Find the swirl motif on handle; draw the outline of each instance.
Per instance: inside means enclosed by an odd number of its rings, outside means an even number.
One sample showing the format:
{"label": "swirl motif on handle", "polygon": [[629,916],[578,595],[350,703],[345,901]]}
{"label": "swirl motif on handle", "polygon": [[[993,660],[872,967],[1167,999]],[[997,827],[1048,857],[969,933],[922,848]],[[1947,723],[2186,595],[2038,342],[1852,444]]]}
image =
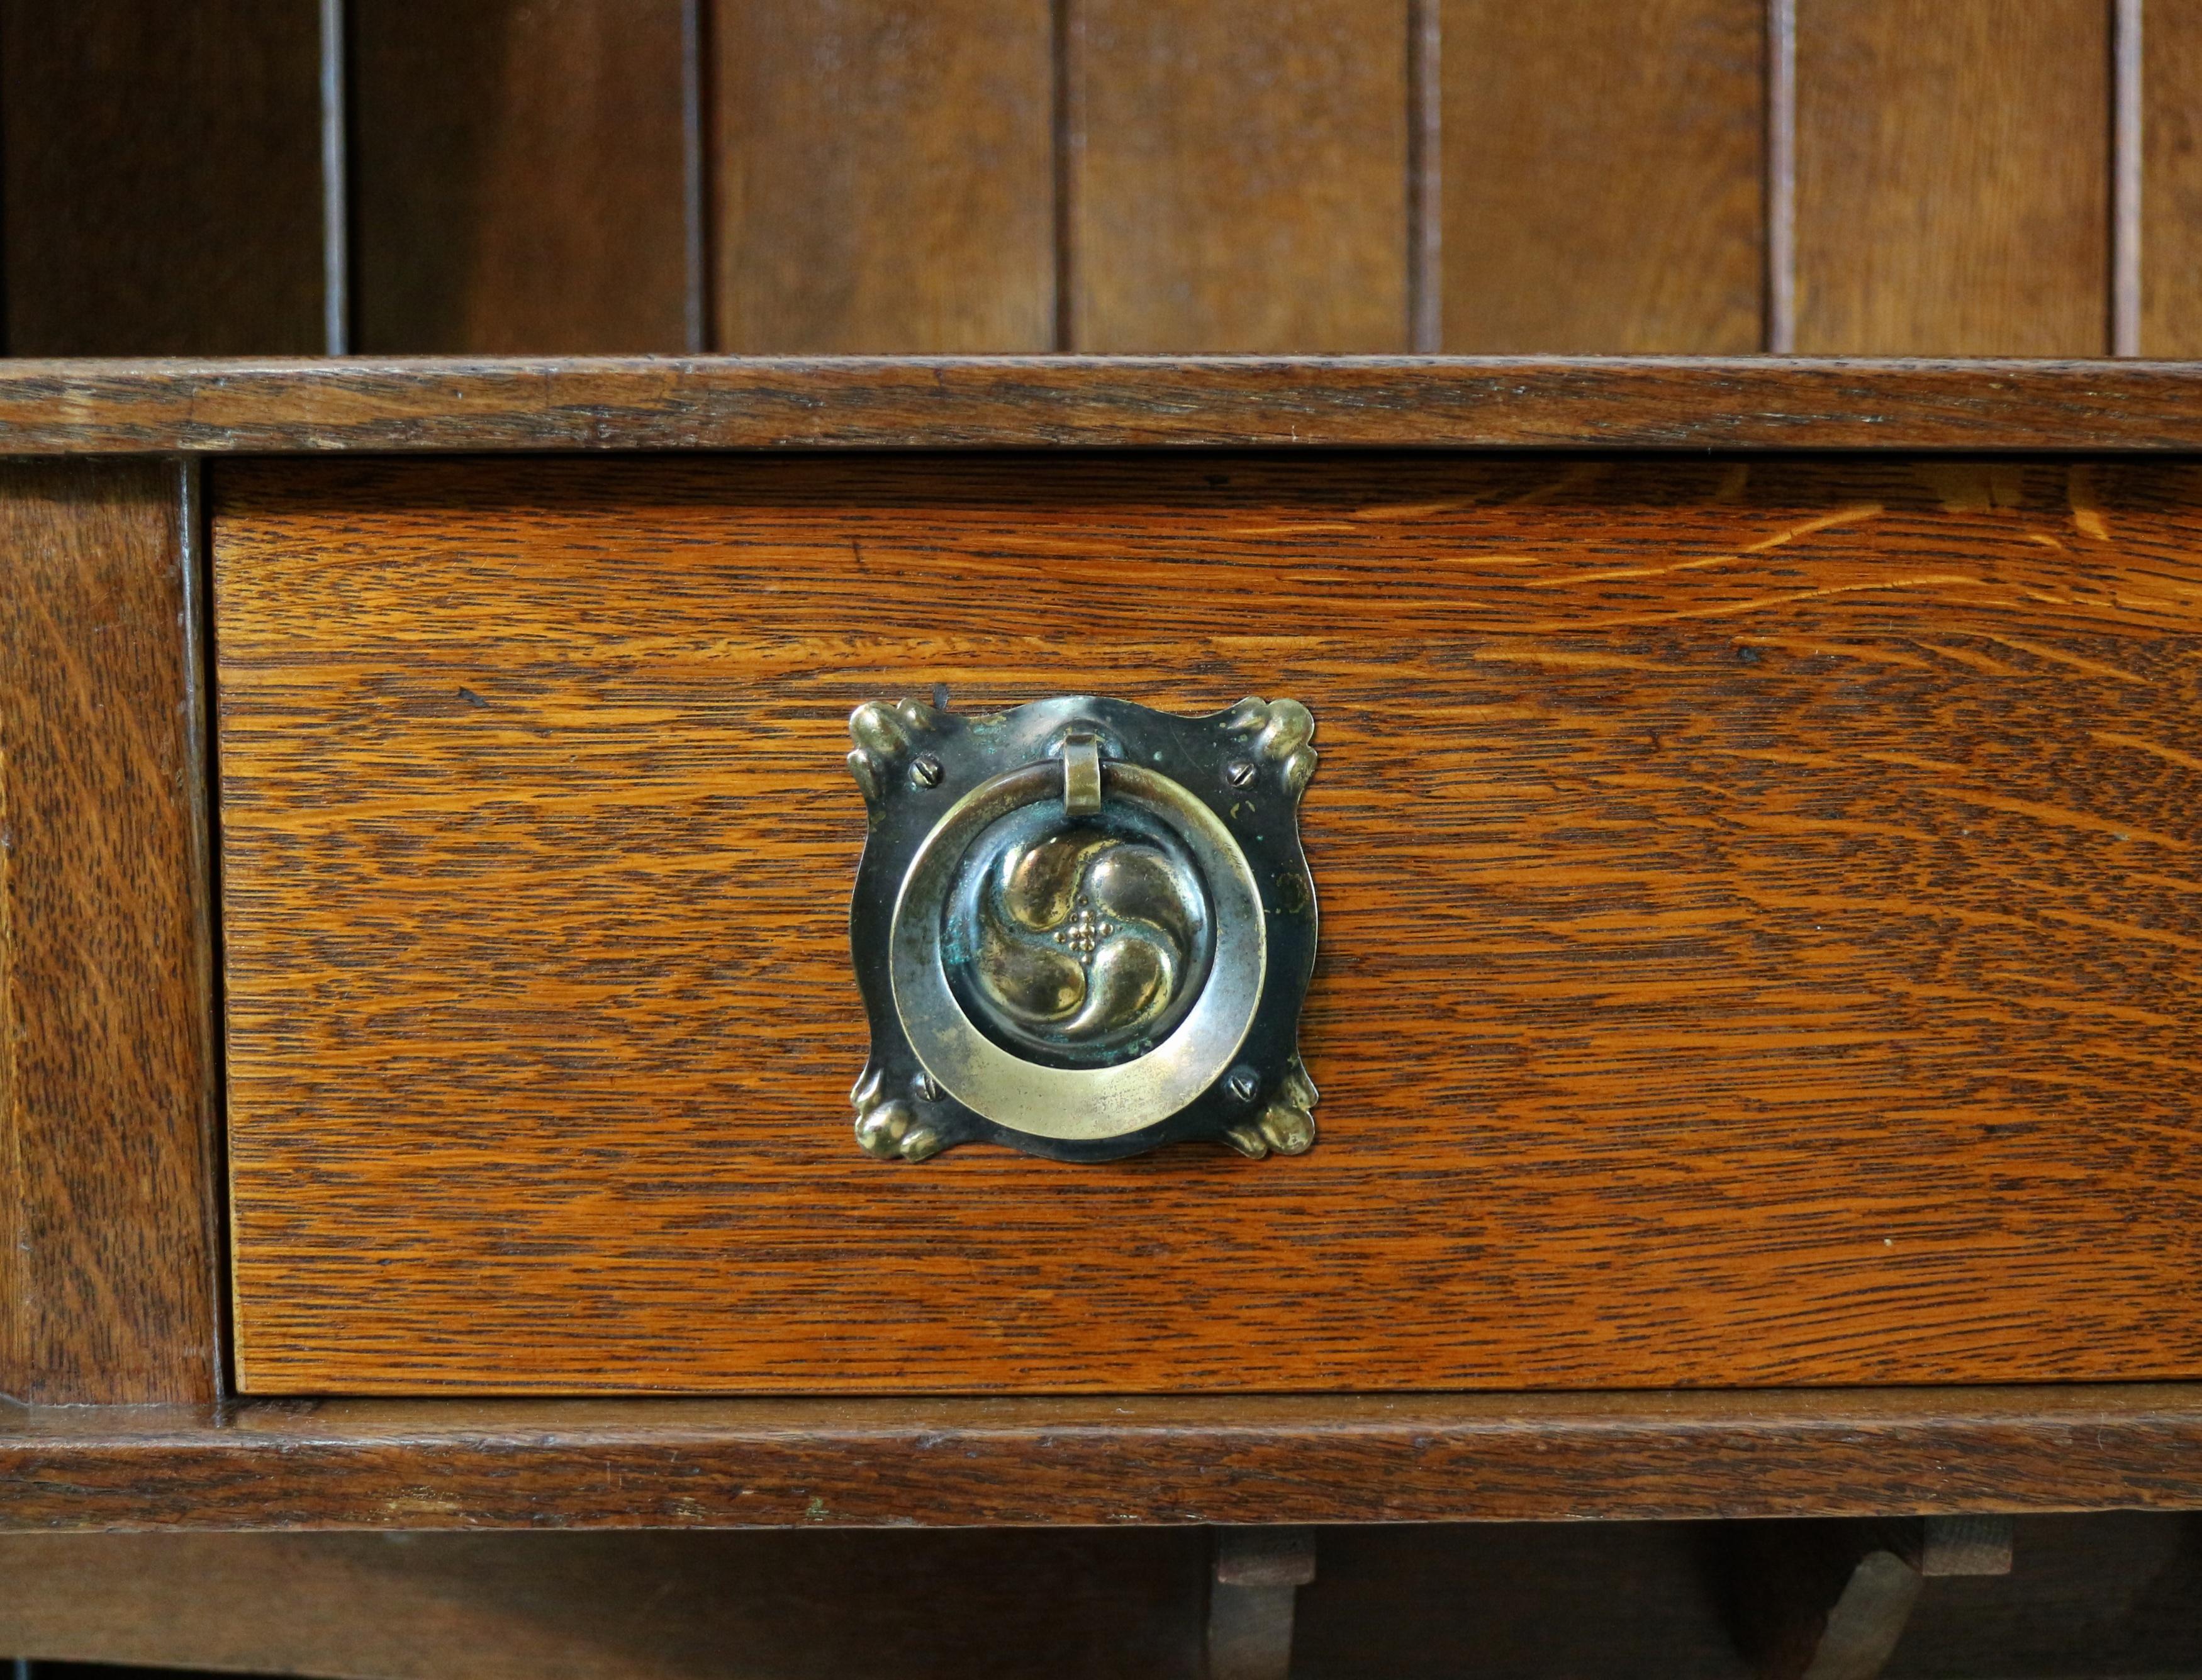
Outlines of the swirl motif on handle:
{"label": "swirl motif on handle", "polygon": [[1225,710],[1184,717],[1107,696],[1062,694],[989,716],[957,713],[938,690],[933,701],[866,702],[851,714],[850,769],[864,793],[867,838],[849,908],[851,950],[871,1031],[871,1049],[852,1096],[858,1142],[874,1156],[916,1162],[964,1143],[993,1142],[1062,1160],[1106,1161],[1162,1144],[1208,1140],[1251,1157],[1303,1153],[1315,1143],[1316,1090],[1297,1054],[1298,1022],[1314,971],[1317,907],[1299,832],[1299,804],[1316,764],[1314,717],[1294,700],[1250,696]]}
{"label": "swirl motif on handle", "polygon": [[1000,1025],[1063,1050],[1101,1051],[1137,1041],[1164,1022],[1192,981],[1205,931],[1205,897],[1183,864],[1156,845],[1094,827],[1079,826],[1006,847],[993,861],[977,895],[973,984]]}

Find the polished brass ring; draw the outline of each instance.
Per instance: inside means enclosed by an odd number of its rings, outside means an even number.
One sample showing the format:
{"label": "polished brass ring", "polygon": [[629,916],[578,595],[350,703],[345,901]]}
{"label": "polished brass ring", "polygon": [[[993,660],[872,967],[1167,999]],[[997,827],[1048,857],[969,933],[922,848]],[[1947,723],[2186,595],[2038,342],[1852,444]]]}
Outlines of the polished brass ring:
{"label": "polished brass ring", "polygon": [[1065,800],[1065,764],[1044,760],[998,775],[973,789],[945,813],[919,849],[896,900],[890,937],[890,976],[895,1007],[917,1061],[942,1090],[980,1115],[1009,1130],[1057,1140],[1095,1143],[1142,1131],[1185,1109],[1231,1070],[1259,1011],[1269,957],[1265,917],[1255,874],[1237,840],[1207,804],[1171,778],[1140,766],[1112,761],[1100,764],[1101,794],[1141,808],[1169,825],[1191,855],[1213,908],[1214,947],[1205,979],[1190,1010],[1151,1051],[1112,1066],[1061,1067],[1024,1060],[994,1041],[966,1013],[950,981],[942,935],[945,908],[974,840],[997,819],[1030,803]]}
{"label": "polished brass ring", "polygon": [[851,1094],[857,1143],[874,1158],[920,1163],[963,1144],[986,1141],[1059,1161],[1098,1163],[1179,1143],[1214,1142],[1252,1159],[1303,1154],[1315,1145],[1316,1090],[1298,1052],[1298,1019],[1313,977],[1318,929],[1315,889],[1299,837],[1299,802],[1316,766],[1312,714],[1293,699],[1250,696],[1220,712],[1186,717],[1091,694],[1054,696],[990,715],[952,711],[939,690],[932,701],[865,702],[851,713],[849,767],[866,801],[866,839],[849,906],[851,961],[870,1029],[870,1049]]}

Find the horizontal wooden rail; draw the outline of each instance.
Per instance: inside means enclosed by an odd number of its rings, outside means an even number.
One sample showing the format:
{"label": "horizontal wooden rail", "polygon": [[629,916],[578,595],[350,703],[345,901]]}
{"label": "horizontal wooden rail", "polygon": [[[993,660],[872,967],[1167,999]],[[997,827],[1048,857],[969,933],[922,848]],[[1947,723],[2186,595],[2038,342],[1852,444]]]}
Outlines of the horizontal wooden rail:
{"label": "horizontal wooden rail", "polygon": [[2013,1513],[2202,1506],[2202,1383],[1604,1395],[1166,1398],[260,1402],[227,1407],[0,1407],[0,1529],[709,1527],[1274,1523]]}
{"label": "horizontal wooden rail", "polygon": [[0,362],[0,454],[847,448],[1228,447],[1556,448],[1699,449],[2116,450],[2202,449],[2202,362],[1783,358],[1063,357],[605,358]]}

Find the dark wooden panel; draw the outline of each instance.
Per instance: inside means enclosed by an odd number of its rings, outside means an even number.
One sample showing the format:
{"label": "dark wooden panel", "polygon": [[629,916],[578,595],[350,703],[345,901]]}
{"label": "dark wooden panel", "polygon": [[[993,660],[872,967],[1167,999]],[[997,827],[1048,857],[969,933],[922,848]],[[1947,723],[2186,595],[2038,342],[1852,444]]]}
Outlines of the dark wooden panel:
{"label": "dark wooden panel", "polygon": [[1558,1524],[1391,1525],[1322,1530],[1318,1578],[1300,1592],[1292,1680],[1349,1680],[1382,1674],[1389,1680],[1432,1680],[1473,1674],[1479,1680],[1548,1680],[1556,1676],[1599,1676],[1600,1680],[1751,1680],[1719,1614],[1716,1581],[1704,1562],[1706,1529],[1698,1524]]}
{"label": "dark wooden panel", "polygon": [[2202,1519],[2128,1513],[2016,1519],[2012,1566],[2007,1574],[1929,1580],[1887,1672],[1887,1680],[1921,1680],[1966,1673],[2126,1676],[2202,1674]]}
{"label": "dark wooden panel", "polygon": [[4,229],[5,334],[9,353],[19,355],[227,355],[318,351],[322,346],[322,219],[317,0],[205,0],[185,10],[164,0],[102,0],[90,6],[9,0],[0,4],[0,229]]}
{"label": "dark wooden panel", "polygon": [[1407,9],[1403,0],[1262,0],[1258,5],[1218,8],[1193,0],[1073,0],[1066,58],[1069,96],[1070,348],[1087,351],[1344,352],[1408,349]]}
{"label": "dark wooden panel", "polygon": [[9,582],[0,595],[0,1227],[12,1239],[0,1257],[0,1392],[38,1402],[185,1401],[212,1395],[216,1378],[206,858],[194,806],[198,775],[191,596],[179,538],[177,469],[151,463],[17,464],[0,471],[0,545]]}
{"label": "dark wooden panel", "polygon": [[[2193,555],[2202,474],[2188,465],[1133,459],[274,465],[227,473],[219,528],[233,1141],[243,1379],[256,1392],[372,1389],[1335,1389],[2081,1379],[2202,1372],[2192,972],[2202,637]],[[863,816],[840,767],[850,705],[946,681],[979,712],[1052,692],[1115,691],[1187,713],[1282,691],[1314,707],[1324,757],[1304,822],[1326,923],[1304,1036],[1325,1142],[1291,1163],[1182,1150],[1078,1171],[979,1148],[898,1172],[854,1151],[845,1101],[863,1042],[843,919]]]}
{"label": "dark wooden panel", "polygon": [[1724,1529],[1722,1567],[1737,1647],[1751,1659],[1751,1672],[1765,1680],[1878,1680],[1920,1597],[1923,1583],[1918,1567],[1919,1524],[1868,1520],[1795,1524],[1740,1524]]}
{"label": "dark wooden panel", "polygon": [[729,1527],[1363,1522],[1477,1518],[1848,1515],[2122,1508],[2180,1511],[2202,1505],[2202,1385],[2183,1384],[1744,1393],[1028,1399],[248,1402],[223,1408],[0,1408],[0,1529]]}
{"label": "dark wooden panel", "polygon": [[2202,449],[2202,369],[2185,363],[1623,359],[984,358],[971,359],[386,361],[274,366],[222,362],[120,369],[98,363],[0,364],[0,418],[11,450],[41,455],[156,451],[972,449],[1376,445],[1677,450],[1819,449],[2183,450]]}
{"label": "dark wooden panel", "polygon": [[1197,1680],[1206,1538],[1194,1530],[1145,1531],[859,1532],[645,1535],[73,1535],[0,1537],[0,1648],[36,1657],[389,1680],[647,1680],[718,1675],[815,1680],[876,1675],[969,1677],[969,1680]]}
{"label": "dark wooden panel", "polygon": [[672,352],[689,348],[688,201],[683,97],[683,0],[349,0],[356,346],[364,352]]}
{"label": "dark wooden panel", "polygon": [[[1193,1676],[1205,1536],[1122,1530],[1076,1532],[539,1535],[64,1535],[0,1539],[0,1648],[36,1654],[392,1680],[558,1676],[566,1680],[721,1674],[845,1680],[851,1676]],[[1713,1541],[1799,1524],[1385,1524],[1322,1531],[1318,1577],[1300,1593],[1292,1673],[1298,1680],[1451,1680],[1463,1673],[1503,1680],[1595,1674],[1604,1680],[1746,1680],[1751,1673],[1724,1628]],[[2202,1669],[2202,1547],[2182,1542],[2183,1518],[2156,1513],[2018,1518],[2018,1575],[1925,1585],[1891,1675],[2169,1676]]]}
{"label": "dark wooden panel", "polygon": [[1798,0],[1797,350],[1808,353],[2087,356],[2108,349],[2111,96],[2108,6],[2093,0]]}
{"label": "dark wooden panel", "polygon": [[1442,12],[1443,344],[1457,352],[1747,353],[1763,348],[1765,0],[1664,0],[1621,7],[1602,0],[1551,0],[1530,7],[1506,0],[1445,0]]}
{"label": "dark wooden panel", "polygon": [[2149,356],[2202,356],[2202,104],[2197,104],[2196,90],[2202,87],[2202,0],[2147,0],[2143,35],[2143,181],[2140,251],[2141,267],[2140,350]]}
{"label": "dark wooden panel", "polygon": [[747,353],[1039,351],[1056,345],[1052,32],[1048,6],[1016,0],[723,0],[714,7],[718,340],[721,349]]}

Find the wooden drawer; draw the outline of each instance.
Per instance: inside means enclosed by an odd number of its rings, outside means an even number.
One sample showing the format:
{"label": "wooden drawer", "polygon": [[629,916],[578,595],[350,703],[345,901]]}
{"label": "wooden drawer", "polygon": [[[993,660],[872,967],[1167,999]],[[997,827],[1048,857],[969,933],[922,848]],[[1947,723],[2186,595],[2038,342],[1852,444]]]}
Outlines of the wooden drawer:
{"label": "wooden drawer", "polygon": [[[245,1392],[1298,1390],[1991,1382],[2202,1376],[2202,1034],[2196,987],[2202,752],[2202,471],[2182,462],[1193,455],[239,463],[213,481],[221,878],[238,1376]],[[1303,1036],[1323,1131],[1310,1154],[1257,1162],[1189,1146],[1098,1167],[969,1147],[914,1166],[870,1160],[851,1142],[846,1094],[866,1049],[845,927],[864,808],[842,765],[851,707],[944,683],[969,712],[1084,690],[1201,713],[1257,692],[1305,701],[1323,754],[1302,820],[1324,924]]]}

